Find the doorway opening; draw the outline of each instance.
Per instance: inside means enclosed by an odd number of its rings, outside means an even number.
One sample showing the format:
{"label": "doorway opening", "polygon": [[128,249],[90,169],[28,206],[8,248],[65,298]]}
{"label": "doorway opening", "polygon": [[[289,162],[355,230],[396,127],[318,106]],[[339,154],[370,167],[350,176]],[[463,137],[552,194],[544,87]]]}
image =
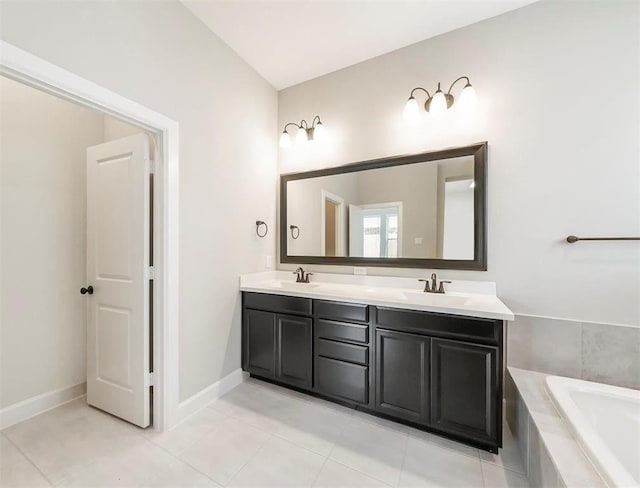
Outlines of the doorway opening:
{"label": "doorway opening", "polygon": [[[148,332],[148,356],[144,365],[148,373],[153,365],[153,375],[146,375],[143,379],[147,387],[153,386],[153,426],[154,430],[166,430],[179,421],[177,332],[178,310],[178,123],[166,117],[5,42],[0,40],[0,75],[46,93],[95,111],[136,128],[137,132],[145,132],[155,139],[153,163],[153,183],[146,179],[149,192],[153,191],[154,203],[146,206],[144,211],[148,226],[146,278],[152,278],[153,286],[149,287],[145,309],[152,326]],[[32,402],[23,402],[0,409],[0,428],[20,421],[39,412],[35,408],[45,410],[56,405],[50,402],[59,401],[60,391],[54,391],[50,396],[37,395]],[[132,168],[138,165],[104,164],[106,180],[114,181],[125,173],[124,167]],[[120,334],[124,335],[129,322],[112,307],[104,306],[99,309],[100,313],[111,313]],[[123,364],[116,361],[104,363],[104,381],[110,376],[123,378],[128,372],[117,369]],[[124,153],[101,158],[101,163],[117,162]],[[126,390],[118,381],[113,381],[114,385]],[[116,280],[123,280],[123,276],[111,276]],[[46,253],[47,249],[43,246],[38,252]],[[106,338],[105,345],[116,336]],[[47,207],[43,205],[40,210],[46,213]],[[89,282],[81,287],[88,289]],[[110,274],[118,275],[119,271]]]}

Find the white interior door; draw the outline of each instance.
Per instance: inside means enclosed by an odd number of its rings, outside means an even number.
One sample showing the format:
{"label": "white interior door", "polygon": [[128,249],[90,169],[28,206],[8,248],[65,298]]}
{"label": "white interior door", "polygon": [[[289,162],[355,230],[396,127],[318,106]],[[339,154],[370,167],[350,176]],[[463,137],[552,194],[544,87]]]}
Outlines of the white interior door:
{"label": "white interior door", "polygon": [[87,148],[87,284],[93,287],[93,293],[85,295],[88,299],[87,362],[87,400],[89,404],[142,427],[150,425],[150,388],[149,384],[150,354],[149,270],[150,263],[150,213],[149,140],[143,133]]}

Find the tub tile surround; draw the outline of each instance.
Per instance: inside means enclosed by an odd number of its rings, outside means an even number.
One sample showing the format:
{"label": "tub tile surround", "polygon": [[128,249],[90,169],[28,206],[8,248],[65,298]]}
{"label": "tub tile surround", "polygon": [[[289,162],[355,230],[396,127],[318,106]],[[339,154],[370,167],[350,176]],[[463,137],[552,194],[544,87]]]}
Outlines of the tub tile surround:
{"label": "tub tile surround", "polygon": [[506,418],[523,459],[525,472],[532,487],[602,488],[606,486],[573,437],[548,396],[545,387],[546,374],[509,367],[506,376]]}
{"label": "tub tile surround", "polygon": [[528,370],[604,383],[630,388],[640,389],[640,327],[610,324],[602,324],[516,314],[515,320],[508,323],[507,334],[507,365]]}

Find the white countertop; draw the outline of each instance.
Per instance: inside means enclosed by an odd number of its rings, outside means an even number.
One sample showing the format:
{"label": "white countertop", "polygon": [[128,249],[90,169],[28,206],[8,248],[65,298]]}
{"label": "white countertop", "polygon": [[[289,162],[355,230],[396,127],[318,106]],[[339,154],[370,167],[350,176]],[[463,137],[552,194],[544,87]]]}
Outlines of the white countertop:
{"label": "white countertop", "polygon": [[289,271],[271,271],[259,273],[247,274],[240,277],[240,291],[313,298],[355,303],[364,303],[372,305],[434,312],[502,320],[514,320],[514,314],[496,295],[495,283],[456,280],[446,286],[446,294],[423,293],[424,285],[413,278],[407,278],[320,273],[311,275],[311,283],[296,283],[294,275]]}

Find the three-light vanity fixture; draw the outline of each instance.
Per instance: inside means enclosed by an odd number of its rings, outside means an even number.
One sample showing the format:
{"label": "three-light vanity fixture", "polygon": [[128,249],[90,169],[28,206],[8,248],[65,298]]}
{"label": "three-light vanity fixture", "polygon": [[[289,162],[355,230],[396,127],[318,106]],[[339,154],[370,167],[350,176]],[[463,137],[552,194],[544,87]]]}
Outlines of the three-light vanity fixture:
{"label": "three-light vanity fixture", "polygon": [[296,144],[303,144],[309,141],[322,141],[326,136],[326,132],[319,116],[317,114],[313,119],[311,125],[308,124],[306,120],[303,119],[299,124],[295,123],[287,123],[285,126],[280,138],[280,147],[285,148],[291,147],[291,137],[287,130],[289,126],[294,126],[297,128],[295,138]]}
{"label": "three-light vanity fixture", "polygon": [[454,96],[450,93],[457,82],[464,80],[466,84],[463,88],[456,106],[461,110],[469,110],[476,106],[476,93],[467,76],[462,76],[455,80],[450,86],[447,92],[443,92],[439,82],[437,88],[433,96],[425,89],[421,87],[414,88],[411,92],[404,109],[403,116],[409,120],[416,119],[420,113],[419,105],[414,96],[415,92],[420,90],[426,93],[427,98],[424,104],[424,109],[431,114],[435,114],[442,113],[449,109],[454,103]]}

